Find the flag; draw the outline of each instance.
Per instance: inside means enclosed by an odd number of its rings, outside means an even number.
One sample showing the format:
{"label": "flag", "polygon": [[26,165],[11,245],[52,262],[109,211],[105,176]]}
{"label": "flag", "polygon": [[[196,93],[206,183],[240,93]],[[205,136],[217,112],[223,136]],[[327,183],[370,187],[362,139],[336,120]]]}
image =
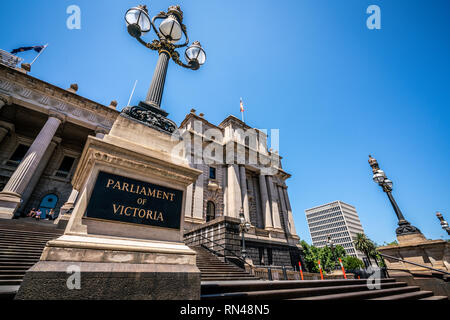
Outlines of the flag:
{"label": "flag", "polygon": [[22,47],[15,49],[14,49],[9,53],[14,54],[21,52],[32,50],[33,50],[39,53],[40,52],[46,47],[46,45],[42,45],[40,46]]}
{"label": "flag", "polygon": [[243,102],[241,97],[240,99],[240,112],[244,112],[244,107]]}

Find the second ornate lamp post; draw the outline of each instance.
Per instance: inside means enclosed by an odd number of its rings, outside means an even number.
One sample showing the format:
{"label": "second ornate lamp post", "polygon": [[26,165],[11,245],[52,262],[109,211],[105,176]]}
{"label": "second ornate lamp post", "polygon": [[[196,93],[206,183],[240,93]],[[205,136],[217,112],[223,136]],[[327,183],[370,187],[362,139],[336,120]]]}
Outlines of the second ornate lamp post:
{"label": "second ornate lamp post", "polygon": [[242,234],[242,245],[241,254],[244,261],[246,258],[245,238],[245,233],[249,231],[251,226],[250,223],[245,220],[244,211],[244,210],[242,207],[239,212],[240,222],[239,227]]}
{"label": "second ornate lamp post", "polygon": [[[198,41],[194,41],[185,51],[186,64],[180,60],[180,55],[175,49],[187,46],[189,42],[186,27],[183,23],[183,13],[179,6],[170,6],[167,12],[161,12],[150,20],[147,7],[143,4],[128,10],[125,15],[128,33],[148,49],[158,51],[159,56],[150,87],[147,94],[146,100],[140,102],[138,107],[128,107],[123,110],[124,114],[147,124],[160,130],[171,133],[175,131],[176,127],[174,122],[166,118],[168,113],[160,108],[168,65],[170,58],[177,64],[183,67],[196,70],[206,61],[206,54]],[[148,43],[141,39],[142,35],[153,29],[158,39]],[[158,30],[155,26],[156,19],[162,19]],[[183,33],[185,37],[185,42],[180,44],[176,44],[182,39]]]}
{"label": "second ornate lamp post", "polygon": [[444,229],[450,236],[450,228],[448,222],[444,219],[443,215],[439,212],[437,212],[436,215],[440,221],[440,223],[442,227],[442,229]]}
{"label": "second ornate lamp post", "polygon": [[330,235],[328,235],[327,238],[326,246],[330,248],[331,249],[334,263],[334,270],[337,270],[339,266],[337,262],[337,259],[335,254],[335,250],[336,248],[333,240],[332,240]]}
{"label": "second ornate lamp post", "polygon": [[398,236],[410,234],[421,234],[420,230],[409,223],[404,217],[400,209],[394,199],[392,195],[393,186],[393,182],[387,178],[383,170],[379,168],[377,160],[369,155],[369,163],[372,168],[373,174],[373,181],[381,186],[383,190],[387,195],[397,216],[399,226],[396,230],[397,237]]}

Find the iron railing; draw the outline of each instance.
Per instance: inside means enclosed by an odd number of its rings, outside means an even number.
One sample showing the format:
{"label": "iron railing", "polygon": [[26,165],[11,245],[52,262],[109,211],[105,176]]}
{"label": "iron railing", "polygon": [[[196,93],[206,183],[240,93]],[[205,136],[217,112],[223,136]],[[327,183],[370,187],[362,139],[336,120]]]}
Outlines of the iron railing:
{"label": "iron railing", "polygon": [[[212,243],[216,246],[218,246],[223,249],[224,249],[225,252],[228,252],[244,264],[248,265],[251,271],[251,274],[255,274],[255,270],[258,269],[267,269],[267,272],[268,280],[272,281],[273,280],[272,269],[281,269],[283,274],[284,280],[288,280],[288,278],[285,265],[279,268],[272,266],[258,266],[257,268],[246,261],[240,257],[234,252],[233,251],[228,249],[222,245],[212,240],[207,238],[200,234],[196,234],[195,236],[199,236],[199,237]],[[219,253],[215,250],[210,248],[203,244],[200,244],[201,246],[214,254],[218,256],[223,256],[226,260],[227,258],[226,254],[223,254],[223,255]]]}

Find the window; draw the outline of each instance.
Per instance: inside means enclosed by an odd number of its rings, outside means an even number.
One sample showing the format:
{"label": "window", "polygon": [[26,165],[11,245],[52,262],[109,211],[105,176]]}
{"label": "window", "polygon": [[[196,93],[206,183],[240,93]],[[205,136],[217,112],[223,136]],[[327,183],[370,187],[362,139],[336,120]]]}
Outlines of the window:
{"label": "window", "polygon": [[216,179],[216,168],[212,167],[210,167],[209,170],[209,178],[212,179]]}
{"label": "window", "polygon": [[18,166],[25,156],[29,148],[30,147],[22,144],[19,144],[18,146],[11,157],[7,162],[8,165],[14,166]]}
{"label": "window", "polygon": [[206,222],[208,222],[214,219],[215,217],[215,205],[212,201],[208,201],[207,203],[207,207]]}
{"label": "window", "polygon": [[63,159],[59,168],[56,172],[55,174],[56,176],[65,178],[68,177],[71,170],[74,162],[75,160],[73,157],[65,156]]}

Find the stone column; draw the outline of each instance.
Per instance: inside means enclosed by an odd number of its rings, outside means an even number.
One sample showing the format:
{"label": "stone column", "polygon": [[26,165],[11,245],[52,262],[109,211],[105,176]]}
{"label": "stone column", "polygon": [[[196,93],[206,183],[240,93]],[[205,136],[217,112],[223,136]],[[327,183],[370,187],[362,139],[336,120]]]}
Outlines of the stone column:
{"label": "stone column", "polygon": [[[55,136],[50,143],[42,158],[37,167],[31,179],[21,197],[23,201],[22,203],[26,206],[36,186],[48,164],[50,160],[57,145],[61,142],[61,138]],[[20,209],[23,210],[23,208]],[[27,213],[29,212],[24,212]]]}
{"label": "stone column", "polygon": [[24,158],[9,180],[2,192],[0,192],[0,218],[12,219],[17,209],[22,201],[22,194],[34,175],[38,166],[54,135],[59,126],[64,119],[62,115],[52,113],[29,149]]}
{"label": "stone column", "polygon": [[285,199],[287,207],[287,211],[288,217],[290,234],[295,235],[296,235],[296,230],[293,217],[292,209],[290,203],[288,194],[287,190],[287,186],[283,186],[284,199]]}
{"label": "stone column", "polygon": [[6,103],[7,102],[6,99],[2,98],[0,98],[0,111],[2,108]]}
{"label": "stone column", "polygon": [[249,209],[248,192],[246,174],[246,170],[244,165],[240,165],[239,167],[240,171],[240,177],[241,195],[242,205],[244,210],[244,214],[246,221],[250,222],[250,214]]}
{"label": "stone column", "polygon": [[[191,184],[187,186],[185,198],[185,217],[192,217],[193,215],[192,208],[193,188],[193,184]],[[188,152],[186,149],[189,164],[191,166],[193,165],[191,151],[189,150]]]}
{"label": "stone column", "polygon": [[0,121],[0,144],[9,132],[14,132],[15,127],[14,124],[2,121]]}
{"label": "stone column", "polygon": [[8,133],[10,131],[6,128],[2,126],[0,126],[0,144]]}
{"label": "stone column", "polygon": [[69,197],[65,204],[60,208],[59,214],[57,218],[53,224],[57,224],[58,229],[65,229],[66,226],[71,216],[71,211],[75,206],[76,201],[79,193],[80,192],[73,188]]}
{"label": "stone column", "polygon": [[278,196],[280,201],[281,209],[280,215],[283,223],[281,224],[284,224],[285,233],[288,234],[290,233],[290,223],[287,218],[287,206],[285,202],[284,196],[283,189],[281,185],[278,185],[277,188]]}
{"label": "stone column", "polygon": [[221,167],[223,179],[222,178],[223,198],[223,204],[224,202],[223,211],[223,216],[229,215],[228,214],[228,191],[227,184],[228,186],[227,177],[227,166],[225,165]]}
{"label": "stone column", "polygon": [[273,227],[276,229],[282,229],[281,226],[279,210],[278,206],[276,193],[274,187],[273,180],[271,175],[267,175],[269,176],[266,176],[267,182],[268,191],[271,202]]}
{"label": "stone column", "polygon": [[273,224],[272,220],[271,211],[268,195],[268,190],[266,184],[266,179],[264,175],[260,174],[259,177],[259,183],[261,198],[261,204],[264,220],[264,229],[273,228]]}
{"label": "stone column", "polygon": [[204,206],[203,208],[204,184],[204,177],[203,164],[199,164],[198,166],[197,164],[197,169],[201,170],[203,172],[198,177],[195,184],[195,189],[193,190],[194,194],[193,201],[193,210],[192,214],[193,218],[202,219],[203,219],[203,214]]}
{"label": "stone column", "polygon": [[63,214],[64,214],[69,210],[73,208],[74,208],[77,197],[79,192],[75,189],[73,188],[70,195],[68,199],[65,203],[60,209],[60,215]]}
{"label": "stone column", "polygon": [[108,135],[108,130],[105,128],[101,127],[97,127],[95,131],[95,136],[96,138],[103,139],[103,138],[107,133]]}
{"label": "stone column", "polygon": [[240,176],[239,172],[238,165],[234,164],[230,164],[227,169],[227,189],[228,195],[227,193],[228,205],[228,216],[239,218],[239,211],[242,205],[241,191],[239,182],[240,180]]}

